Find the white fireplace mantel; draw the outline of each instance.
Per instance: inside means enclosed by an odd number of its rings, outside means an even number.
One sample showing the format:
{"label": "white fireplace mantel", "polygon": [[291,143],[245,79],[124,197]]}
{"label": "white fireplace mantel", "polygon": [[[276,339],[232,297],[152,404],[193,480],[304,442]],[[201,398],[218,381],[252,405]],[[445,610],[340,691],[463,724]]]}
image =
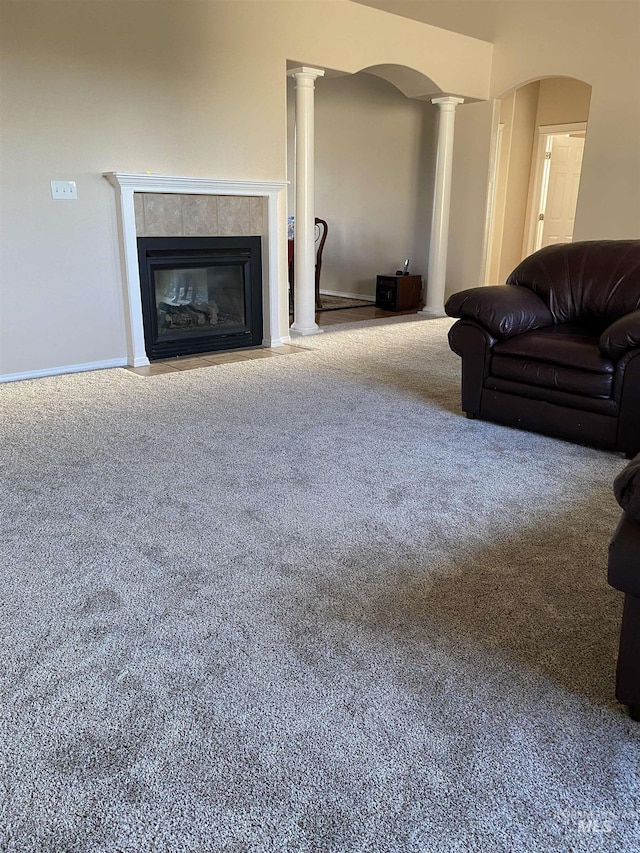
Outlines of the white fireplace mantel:
{"label": "white fireplace mantel", "polygon": [[145,349],[134,201],[134,193],[167,193],[264,197],[266,201],[266,239],[263,245],[263,345],[269,347],[280,346],[290,341],[288,329],[288,301],[286,251],[286,182],[234,180],[224,180],[139,173],[106,172],[104,176],[117,191],[125,292],[125,306],[127,318],[127,347],[128,365],[137,367],[150,364]]}

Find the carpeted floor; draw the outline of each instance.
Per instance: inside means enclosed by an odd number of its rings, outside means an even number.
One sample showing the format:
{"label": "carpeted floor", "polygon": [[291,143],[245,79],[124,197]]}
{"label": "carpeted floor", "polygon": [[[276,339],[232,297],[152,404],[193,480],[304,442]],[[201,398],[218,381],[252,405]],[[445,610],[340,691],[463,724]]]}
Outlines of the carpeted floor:
{"label": "carpeted floor", "polygon": [[445,343],[449,321],[407,317],[336,327],[302,342],[309,352],[144,378],[119,369],[0,386],[3,424],[0,777],[0,850],[21,853],[181,853],[187,851],[374,853],[636,851],[640,845],[639,774],[640,729],[612,699],[621,596],[606,585],[606,546],[620,514],[610,486],[625,460],[616,455],[464,418],[459,411],[459,362]]}

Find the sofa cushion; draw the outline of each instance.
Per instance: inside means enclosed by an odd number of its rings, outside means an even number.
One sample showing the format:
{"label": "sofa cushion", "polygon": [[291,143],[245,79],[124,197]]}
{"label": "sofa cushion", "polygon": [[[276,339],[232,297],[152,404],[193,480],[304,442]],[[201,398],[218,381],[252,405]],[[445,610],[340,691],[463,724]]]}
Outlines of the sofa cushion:
{"label": "sofa cushion", "polygon": [[492,375],[486,378],[484,389],[516,397],[548,403],[552,406],[578,410],[583,412],[604,415],[611,418],[617,418],[619,414],[619,408],[615,399],[580,395],[557,388],[552,388],[513,381]]}
{"label": "sofa cushion", "polygon": [[626,466],[614,480],[614,493],[617,500],[620,505],[630,517],[640,522],[640,455],[638,455]]}
{"label": "sofa cushion", "polygon": [[535,360],[505,356],[493,356],[491,363],[491,372],[493,376],[550,389],[554,389],[589,397],[611,398],[614,377],[609,373],[597,373],[574,369]]}
{"label": "sofa cushion", "polygon": [[551,326],[522,334],[496,344],[493,349],[495,355],[525,359],[598,374],[614,374],[615,368],[613,361],[602,356],[599,347],[599,334],[586,327],[565,324]]}

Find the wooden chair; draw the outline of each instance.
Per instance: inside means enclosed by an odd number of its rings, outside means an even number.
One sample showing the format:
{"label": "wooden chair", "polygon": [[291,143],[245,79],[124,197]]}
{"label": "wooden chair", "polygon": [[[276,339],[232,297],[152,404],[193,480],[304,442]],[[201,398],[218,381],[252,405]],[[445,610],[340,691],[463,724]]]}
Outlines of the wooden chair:
{"label": "wooden chair", "polygon": [[[315,220],[315,244],[316,250],[315,273],[315,306],[317,310],[322,308],[322,304],[320,298],[320,281],[322,262],[322,255],[324,246],[328,232],[328,225],[326,221],[316,217]],[[291,302],[293,306],[293,299],[295,282],[294,273],[294,240],[289,240],[289,278]]]}

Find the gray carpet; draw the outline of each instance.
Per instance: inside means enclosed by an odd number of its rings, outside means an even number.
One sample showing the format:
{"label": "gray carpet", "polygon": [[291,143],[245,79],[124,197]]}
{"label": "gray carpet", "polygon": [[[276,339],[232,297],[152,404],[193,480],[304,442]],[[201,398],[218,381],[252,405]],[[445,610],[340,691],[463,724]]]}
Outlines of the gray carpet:
{"label": "gray carpet", "polygon": [[120,369],[9,384],[0,388],[3,423],[0,778],[0,850],[24,853],[180,851],[327,851],[541,853],[568,851],[634,851],[639,848],[639,724],[630,721],[612,699],[621,599],[606,583],[606,547],[620,513],[610,486],[624,462],[620,456],[465,418],[459,412],[459,362],[445,343],[449,321],[404,317],[337,327],[302,341],[303,353],[144,378]]}

